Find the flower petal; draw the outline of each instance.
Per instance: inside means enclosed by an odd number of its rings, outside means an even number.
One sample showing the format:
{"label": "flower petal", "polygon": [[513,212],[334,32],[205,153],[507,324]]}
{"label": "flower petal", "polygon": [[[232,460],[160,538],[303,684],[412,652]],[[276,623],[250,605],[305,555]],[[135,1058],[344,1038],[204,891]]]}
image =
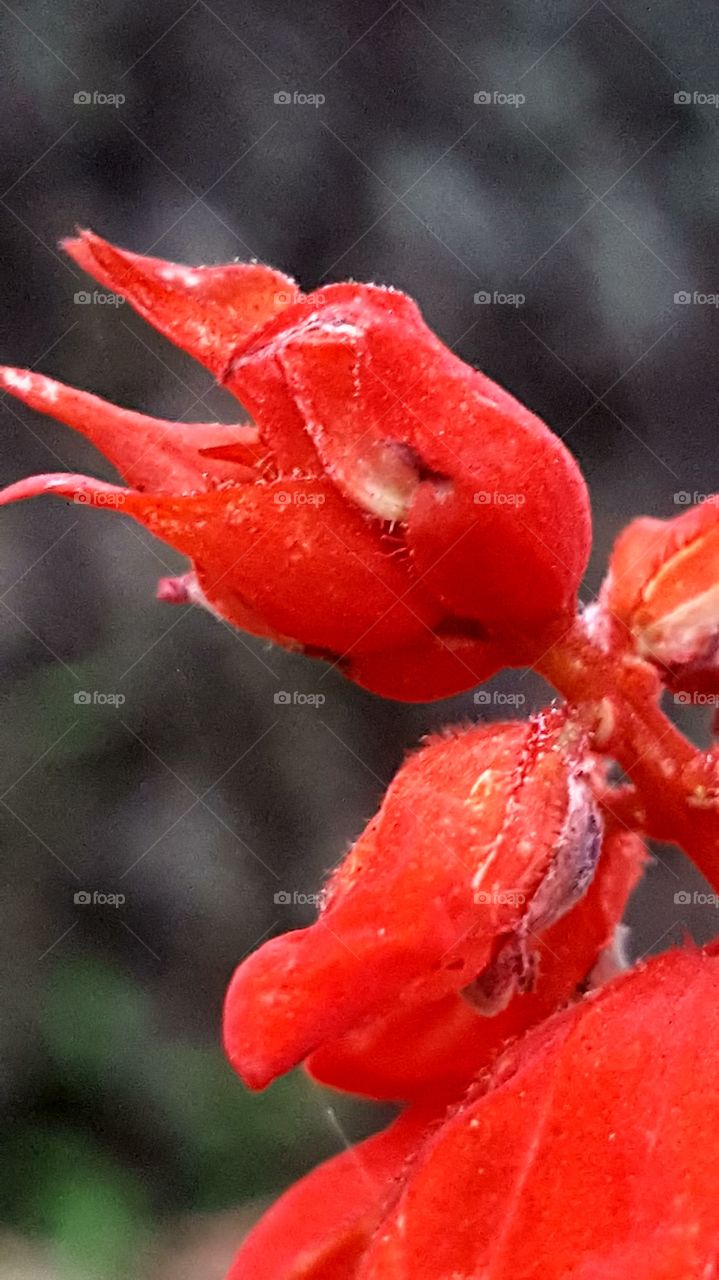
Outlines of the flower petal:
{"label": "flower petal", "polygon": [[161,539],[193,559],[199,586],[210,608],[244,628],[249,613],[263,620],[263,635],[291,637],[290,645],[338,655],[371,653],[389,647],[406,645],[429,633],[439,620],[439,610],[412,582],[404,561],[391,553],[396,549],[390,544],[387,551],[359,513],[349,508],[328,479],[310,481],[287,479],[272,483],[231,484],[191,495],[143,494],[81,476],[47,475],[24,480],[0,493],[0,504],[49,492],[95,506],[115,508],[133,517]]}
{"label": "flower petal", "polygon": [[240,342],[300,296],[296,283],[284,274],[257,263],[233,263],[214,266],[189,267],[119,249],[88,230],[83,230],[77,238],[63,240],[63,246],[76,263],[107,287],[123,295],[146,320],[173,342],[219,375]]}
{"label": "flower petal", "polygon": [[663,667],[666,683],[683,688],[685,672],[690,683],[696,671],[706,667],[714,672],[714,682],[719,690],[719,495],[667,521],[644,518],[632,522],[616,541],[602,595],[603,606],[632,630],[640,653]]}
{"label": "flower petal", "polygon": [[606,837],[594,879],[585,896],[566,914],[537,938],[538,972],[534,990],[517,992],[504,1010],[491,1017],[483,1017],[459,994],[451,994],[431,1003],[391,1012],[386,1017],[365,1023],[319,1049],[307,1060],[307,1069],[319,1083],[378,1099],[409,1101],[438,1088],[463,1092],[467,1081],[493,1060],[505,1044],[574,999],[603,952],[612,945],[617,927],[647,859],[643,841],[630,832],[612,832]]}
{"label": "flower petal", "polygon": [[715,1273],[719,1243],[719,1168],[715,1140],[719,1117],[719,958],[689,949],[666,954],[616,980],[514,1043],[495,1068],[424,1148],[394,1208],[377,1233],[359,1271],[358,1280],[440,1280],[491,1275],[492,1280],[617,1280],[704,1280]]}
{"label": "flower petal", "polygon": [[342,664],[342,669],[357,684],[383,697],[409,702],[423,702],[449,697],[488,679],[506,664],[506,655],[486,639],[458,632],[449,624],[433,633],[428,632],[415,645],[351,658]]}
{"label": "flower petal", "polygon": [[[207,489],[220,482],[253,478],[248,469],[266,454],[254,427],[213,423],[186,423],[157,419],[119,407],[87,392],[81,391],[29,370],[0,367],[0,387],[30,407],[72,427],[93,443],[121,473],[128,484],[139,490],[151,489],[167,493],[181,493]],[[212,448],[232,448],[232,463],[216,460]]]}
{"label": "flower petal", "polygon": [[[465,987],[481,973],[493,974],[509,946],[529,963],[532,954],[526,938],[564,912],[587,886],[597,853],[597,817],[581,772],[586,745],[584,735],[560,712],[550,712],[531,721],[477,728],[434,740],[407,762],[390,787],[381,808],[331,881],[317,924],[272,940],[242,963],[232,981],[225,1005],[225,1044],[231,1062],[250,1087],[259,1088],[362,1020],[397,1006],[429,1001]],[[502,977],[500,995],[510,997],[515,976]]]}
{"label": "flower petal", "polygon": [[[527,624],[560,614],[570,604],[587,561],[590,541],[589,504],[583,479],[570,454],[546,426],[501,388],[454,356],[425,325],[415,305],[402,295],[370,285],[333,285],[286,312],[238,351],[228,373],[228,386],[251,369],[264,369],[267,387],[271,382],[275,417],[282,394],[281,369],[286,379],[285,399],[291,398],[328,472],[346,495],[373,515],[408,521],[407,537],[419,572],[452,614],[500,625]],[[261,404],[249,405],[263,431]]]}
{"label": "flower petal", "polygon": [[288,1190],[263,1216],[243,1243],[226,1280],[351,1280],[407,1161],[442,1110],[437,1104],[408,1110],[387,1129],[325,1162]]}

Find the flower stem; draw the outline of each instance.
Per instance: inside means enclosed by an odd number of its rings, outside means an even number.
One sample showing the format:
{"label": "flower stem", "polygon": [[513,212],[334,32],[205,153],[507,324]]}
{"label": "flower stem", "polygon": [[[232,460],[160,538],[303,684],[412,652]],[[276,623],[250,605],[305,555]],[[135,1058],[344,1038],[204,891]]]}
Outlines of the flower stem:
{"label": "flower stem", "polygon": [[658,675],[648,663],[637,657],[617,628],[605,644],[599,642],[581,617],[565,633],[554,639],[535,667],[561,694],[592,719],[595,749],[615,759],[631,779],[646,817],[646,834],[681,846],[715,889],[719,891],[719,769],[716,755],[695,748],[662,712],[659,704],[662,688]]}

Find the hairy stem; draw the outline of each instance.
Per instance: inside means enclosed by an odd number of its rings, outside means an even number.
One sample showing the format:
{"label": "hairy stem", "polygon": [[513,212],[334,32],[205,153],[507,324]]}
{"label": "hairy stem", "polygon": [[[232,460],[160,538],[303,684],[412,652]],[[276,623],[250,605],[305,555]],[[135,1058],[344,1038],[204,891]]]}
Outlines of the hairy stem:
{"label": "hairy stem", "polygon": [[617,760],[635,786],[640,808],[646,816],[646,834],[681,846],[715,889],[719,890],[719,771],[716,757],[695,748],[662,712],[659,702],[663,686],[653,668],[634,654],[620,632],[614,632],[608,642],[600,644],[580,617],[564,634],[554,638],[535,668],[569,701],[580,706],[592,720],[596,749]]}

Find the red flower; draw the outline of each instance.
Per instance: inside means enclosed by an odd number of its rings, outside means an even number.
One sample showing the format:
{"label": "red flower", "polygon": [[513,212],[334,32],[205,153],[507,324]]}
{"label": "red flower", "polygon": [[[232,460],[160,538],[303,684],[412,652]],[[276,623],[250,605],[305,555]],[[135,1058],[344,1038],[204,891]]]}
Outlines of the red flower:
{"label": "red flower", "polygon": [[592,883],[582,899],[535,939],[538,971],[534,989],[516,992],[504,1010],[488,1017],[482,1016],[464,996],[453,993],[429,1003],[412,1005],[359,1025],[335,1040],[327,1042],[308,1059],[306,1068],[322,1084],[375,1098],[406,1102],[438,1091],[459,1096],[470,1079],[491,1062],[505,1044],[577,997],[581,988],[595,971],[599,982],[622,963],[622,937],[619,924],[646,862],[646,849],[640,838],[626,831],[607,834]]}
{"label": "red flower", "polygon": [[498,1280],[707,1280],[715,1275],[719,1250],[719,1161],[715,1147],[719,1117],[719,957],[689,950],[666,954],[620,978],[517,1041],[435,1135],[423,1145],[391,1212],[380,1227],[356,1274],[357,1280],[442,1280],[486,1276]]}
{"label": "red flower", "polygon": [[571,611],[590,545],[586,489],[571,456],[544,425],[497,385],[459,360],[426,328],[415,305],[403,295],[377,286],[343,284],[303,297],[290,279],[259,264],[188,268],[121,251],[88,232],[65,246],[79,264],[126,297],[147,320],[207,366],[252,411],[256,426],[173,425],[122,410],[23,370],[5,369],[4,389],[81,431],[98,445],[133,487],[126,490],[81,476],[43,475],[7,488],[0,502],[50,492],[132,516],[194,561],[192,575],[159,588],[162,599],[202,602],[251,633],[337,661],[356,681],[380,693],[412,700],[440,697],[471,686],[538,642],[538,627]]}
{"label": "red flower", "polygon": [[311,927],[271,940],[241,964],[227,993],[224,1040],[232,1064],[250,1087],[260,1088],[319,1048],[372,1016],[434,1000],[469,987],[474,1003],[488,1014],[504,1008],[516,990],[533,986],[535,962],[534,938],[579,899],[591,879],[599,849],[601,825],[586,775],[590,765],[584,732],[562,711],[550,711],[531,720],[476,728],[441,736],[410,758],[392,783],[379,811],[330,882],[319,920]]}
{"label": "red flower", "polygon": [[719,1049],[719,959],[716,946],[707,952],[674,951],[622,976],[513,1042],[448,1113],[441,1093],[422,1106],[412,1106],[387,1130],[322,1165],[279,1199],[247,1237],[227,1280],[453,1280],[486,1276],[498,1280],[707,1280],[714,1276],[719,1247],[719,1167],[715,1147],[719,1108],[716,1060]]}
{"label": "red flower", "polygon": [[602,597],[606,609],[631,630],[639,653],[659,666],[665,682],[676,688],[719,688],[719,495],[667,521],[645,518],[634,521],[622,532],[614,548]]}
{"label": "red flower", "polygon": [[246,1238],[226,1280],[351,1280],[389,1203],[409,1160],[432,1125],[444,1114],[444,1105],[440,1102],[409,1109],[386,1130],[326,1161],[293,1186],[272,1206]]}

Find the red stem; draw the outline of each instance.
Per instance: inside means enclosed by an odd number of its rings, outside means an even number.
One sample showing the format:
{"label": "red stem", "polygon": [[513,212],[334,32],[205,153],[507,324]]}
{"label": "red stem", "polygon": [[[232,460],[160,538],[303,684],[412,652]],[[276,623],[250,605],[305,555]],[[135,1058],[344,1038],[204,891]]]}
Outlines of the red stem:
{"label": "red stem", "polygon": [[562,635],[555,639],[535,667],[569,701],[579,705],[592,719],[595,749],[617,760],[632,781],[645,814],[647,834],[683,847],[714,888],[719,891],[719,774],[716,757],[696,749],[660,710],[659,701],[663,687],[655,670],[631,651],[628,638],[616,628],[605,648],[597,641],[580,618]]}

